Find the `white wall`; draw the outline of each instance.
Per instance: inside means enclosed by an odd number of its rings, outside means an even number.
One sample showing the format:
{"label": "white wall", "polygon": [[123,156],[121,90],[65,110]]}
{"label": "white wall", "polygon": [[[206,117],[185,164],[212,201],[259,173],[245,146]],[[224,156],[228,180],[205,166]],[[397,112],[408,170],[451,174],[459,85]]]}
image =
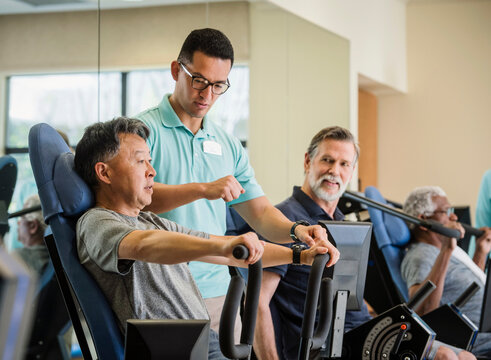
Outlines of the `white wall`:
{"label": "white wall", "polygon": [[[350,103],[349,123],[348,127],[356,136],[358,132],[358,89],[362,88],[375,94],[396,93],[407,91],[406,44],[406,0],[336,0],[332,1],[320,0],[268,0],[268,1],[348,40],[350,45],[350,57],[349,61],[350,73],[349,99]],[[356,189],[358,175],[356,170],[349,188]]]}
{"label": "white wall", "polygon": [[406,73],[406,0],[400,0],[336,0],[332,1],[320,0],[268,0],[276,5],[349,40],[351,44],[351,50],[353,70],[377,82],[402,92],[406,91],[407,84]]}
{"label": "white wall", "polygon": [[250,3],[250,107],[250,157],[259,182],[272,202],[277,203],[291,195],[292,186],[303,184],[303,161],[305,152],[312,137],[322,128],[333,125],[349,127],[349,56],[349,44],[347,40],[286,11],[264,4]]}
{"label": "white wall", "polygon": [[451,203],[475,206],[480,179],[485,170],[491,168],[491,1],[469,0],[457,1],[412,2],[408,6],[407,16],[408,52],[408,94],[379,97],[379,185],[383,192],[393,200],[403,201],[406,195],[417,185],[441,185],[447,193]]}

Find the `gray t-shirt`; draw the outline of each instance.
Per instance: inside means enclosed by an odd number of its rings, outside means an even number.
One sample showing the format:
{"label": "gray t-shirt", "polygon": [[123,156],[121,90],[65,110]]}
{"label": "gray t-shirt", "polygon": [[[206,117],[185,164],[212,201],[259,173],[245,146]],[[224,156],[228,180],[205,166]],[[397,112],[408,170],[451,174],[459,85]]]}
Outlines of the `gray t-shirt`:
{"label": "gray t-shirt", "polygon": [[[480,279],[463,263],[452,255],[445,278],[441,304],[453,303],[472,282],[476,281],[481,287],[460,310],[477,326],[479,326],[484,290],[484,285]],[[416,243],[410,245],[409,249],[402,262],[401,267],[402,278],[406,283],[408,288],[416,284],[422,283],[430,272],[440,252],[440,249],[432,245],[424,243]]]}
{"label": "gray t-shirt", "polygon": [[14,251],[26,264],[30,269],[37,273],[38,277],[42,275],[49,261],[49,254],[45,244],[40,245],[36,245],[29,247],[25,247],[14,250]]}
{"label": "gray t-shirt", "polygon": [[127,319],[209,319],[208,314],[202,298],[186,263],[171,265],[165,265],[129,260],[122,260],[118,258],[118,250],[121,240],[133,230],[152,230],[157,229],[182,233],[207,238],[207,234],[188,229],[168,220],[161,218],[151,212],[142,212],[136,217],[126,216],[107,209],[93,208],[86,212],[77,222],[77,248],[80,261],[92,275],[101,288],[118,318],[120,328],[124,332]]}

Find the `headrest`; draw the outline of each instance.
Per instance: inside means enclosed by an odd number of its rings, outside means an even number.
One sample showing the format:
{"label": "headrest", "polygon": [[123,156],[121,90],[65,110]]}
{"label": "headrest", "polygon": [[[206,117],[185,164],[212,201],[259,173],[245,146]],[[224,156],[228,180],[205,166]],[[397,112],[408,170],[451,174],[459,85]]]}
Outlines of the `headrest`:
{"label": "headrest", "polygon": [[74,168],[74,155],[71,153],[64,153],[60,155],[56,161],[54,171],[54,185],[62,206],[65,216],[78,216],[84,212],[89,208],[93,206],[94,202],[93,193],[87,184],[76,172]]}
{"label": "headrest", "polygon": [[41,202],[45,222],[49,225],[49,220],[53,215],[62,214],[65,216],[75,216],[80,214],[93,205],[93,195],[89,187],[75,172],[73,166],[74,155],[70,151],[68,146],[58,132],[49,125],[42,123],[32,127],[29,134],[29,155]]}
{"label": "headrest", "polygon": [[[374,222],[374,231],[376,234],[377,239],[380,248],[387,245],[392,245],[402,247],[408,243],[410,239],[410,230],[402,219],[385,213],[380,210],[368,206],[368,210],[373,224]],[[365,190],[366,197],[373,200],[390,206],[378,190],[374,187],[368,186]],[[377,231],[379,235],[377,238]]]}

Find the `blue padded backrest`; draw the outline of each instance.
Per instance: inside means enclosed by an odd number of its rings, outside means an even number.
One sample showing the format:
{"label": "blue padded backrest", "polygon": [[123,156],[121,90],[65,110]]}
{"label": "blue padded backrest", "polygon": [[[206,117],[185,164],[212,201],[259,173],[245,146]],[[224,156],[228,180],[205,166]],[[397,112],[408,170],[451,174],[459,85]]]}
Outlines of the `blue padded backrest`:
{"label": "blue padded backrest", "polygon": [[94,203],[93,195],[90,189],[74,170],[73,165],[74,157],[66,144],[57,131],[47,124],[37,124],[31,128],[29,135],[29,153],[32,167],[39,193],[44,216],[51,229],[63,269],[77,299],[84,315],[99,359],[123,359],[123,338],[114,314],[102,292],[97,284],[85,268],[80,264],[77,252],[75,228],[78,217]]}
{"label": "blue padded backrest", "polygon": [[[373,225],[373,233],[378,247],[382,253],[389,269],[392,280],[405,300],[408,301],[408,292],[407,287],[401,276],[400,266],[405,253],[405,249],[410,239],[410,233],[409,229],[403,220],[399,218],[381,211],[372,207],[368,206],[369,215]],[[388,205],[388,204],[376,187],[368,186],[365,190],[366,197],[372,200]]]}

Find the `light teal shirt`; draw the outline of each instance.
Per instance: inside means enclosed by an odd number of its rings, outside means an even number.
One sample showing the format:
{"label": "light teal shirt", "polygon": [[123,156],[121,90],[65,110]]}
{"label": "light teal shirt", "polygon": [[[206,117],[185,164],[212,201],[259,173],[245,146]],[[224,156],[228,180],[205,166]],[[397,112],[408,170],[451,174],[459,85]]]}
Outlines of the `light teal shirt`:
{"label": "light teal shirt", "polygon": [[[484,227],[484,226],[491,227],[491,169],[486,171],[481,181],[476,208],[476,219],[475,223],[477,228]],[[469,253],[472,258],[475,251],[475,240],[473,237],[469,246]]]}
{"label": "light teal shirt", "polygon": [[488,226],[486,227],[491,227],[491,168],[483,176],[480,187],[476,209],[476,226],[479,227]]}
{"label": "light teal shirt", "polygon": [[[248,157],[239,140],[228,134],[205,116],[202,128],[194,135],[180,120],[169,103],[170,94],[166,94],[159,105],[140,113],[136,117],[144,122],[150,129],[150,135],[148,139],[153,165],[157,172],[155,181],[167,184],[182,184],[194,182],[211,182],[228,175],[233,175],[245,189],[245,193],[227,205],[247,201],[264,195],[254,176],[254,172],[249,163]],[[200,199],[160,215],[179,224],[189,228],[217,235],[223,235],[226,230],[226,204],[222,199],[212,201],[204,199]],[[199,262],[191,262],[190,269],[204,298],[221,296],[226,294],[230,278],[227,267]]]}

